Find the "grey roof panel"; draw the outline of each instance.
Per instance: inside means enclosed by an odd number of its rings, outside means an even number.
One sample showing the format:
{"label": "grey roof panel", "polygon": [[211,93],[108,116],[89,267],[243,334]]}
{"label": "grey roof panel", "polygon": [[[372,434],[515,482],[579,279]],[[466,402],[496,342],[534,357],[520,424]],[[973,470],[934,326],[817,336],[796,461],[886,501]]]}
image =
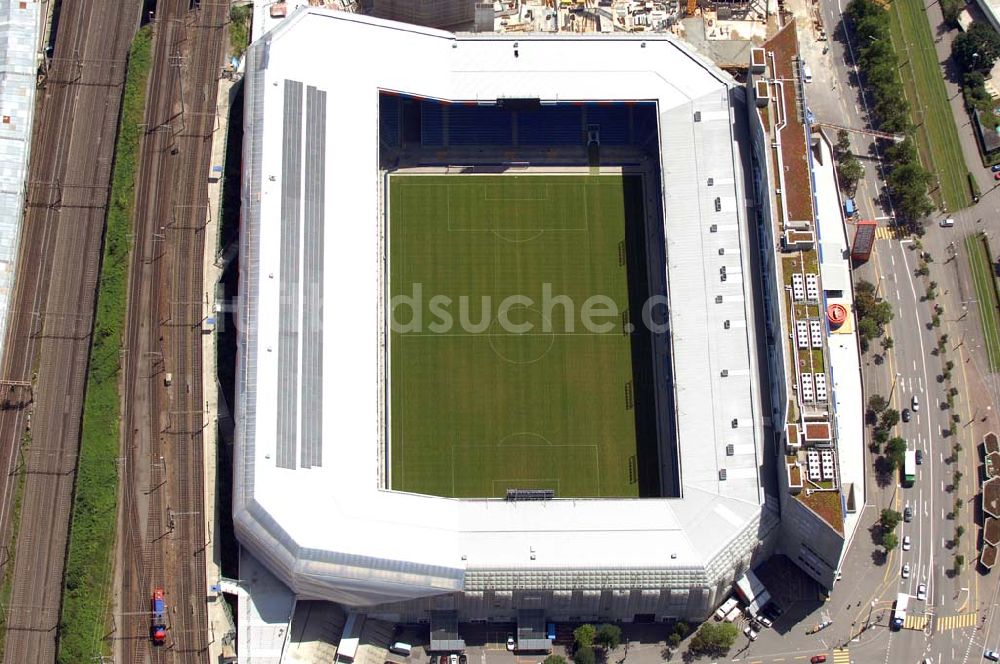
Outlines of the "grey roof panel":
{"label": "grey roof panel", "polygon": [[326,91],[309,85],[306,90],[306,112],[304,210],[302,360],[301,404],[302,410],[301,467],[322,466],[323,340],[322,324],[325,202]]}
{"label": "grey roof panel", "polygon": [[277,405],[276,462],[277,467],[295,469],[295,447],[297,438],[298,398],[299,328],[300,302],[299,292],[300,264],[302,153],[303,118],[302,113],[302,101],[303,83],[286,79],[284,86],[284,96],[281,210],[280,287],[278,368],[279,396]]}

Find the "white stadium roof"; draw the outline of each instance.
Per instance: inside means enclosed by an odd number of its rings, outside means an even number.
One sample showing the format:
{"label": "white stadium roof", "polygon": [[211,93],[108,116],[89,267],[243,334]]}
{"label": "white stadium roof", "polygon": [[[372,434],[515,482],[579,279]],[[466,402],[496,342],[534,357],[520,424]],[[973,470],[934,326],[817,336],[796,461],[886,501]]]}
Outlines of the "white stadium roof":
{"label": "white stadium roof", "polygon": [[[253,44],[247,55],[246,119],[234,519],[241,541],[299,594],[363,606],[476,587],[478,573],[502,570],[644,569],[702,571],[760,517],[763,500],[759,481],[761,413],[755,412],[757,381],[749,282],[745,280],[748,242],[743,211],[741,161],[732,131],[731,79],[670,36],[463,35],[304,7]],[[448,100],[493,100],[503,97],[537,97],[547,100],[656,100],[659,114],[669,299],[684,305],[670,309],[682,499],[519,501],[449,499],[380,489],[379,446],[383,444],[382,253],[378,151],[378,92],[382,89]],[[282,234],[282,206],[294,205],[302,230],[297,238]],[[293,360],[293,373],[278,375],[281,354]],[[306,304],[289,320],[289,300]]]}

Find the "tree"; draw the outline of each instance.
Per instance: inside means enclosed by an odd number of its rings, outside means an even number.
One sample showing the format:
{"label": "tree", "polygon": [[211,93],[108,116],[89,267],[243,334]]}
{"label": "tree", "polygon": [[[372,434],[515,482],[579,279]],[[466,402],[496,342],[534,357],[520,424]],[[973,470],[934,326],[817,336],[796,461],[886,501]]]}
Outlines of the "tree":
{"label": "tree", "polygon": [[674,632],[678,634],[682,638],[690,633],[690,626],[686,622],[682,621],[678,621],[674,627]]}
{"label": "tree", "polygon": [[731,623],[727,622],[713,623],[713,622],[703,623],[691,641],[689,650],[695,654],[724,655],[729,651],[739,634],[737,627]]}
{"label": "tree", "polygon": [[886,449],[886,455],[892,471],[903,466],[904,459],[907,446],[905,439],[899,437],[895,437],[888,442]]}
{"label": "tree", "polygon": [[892,337],[884,337],[881,341],[881,345],[884,353],[886,352],[894,347],[894,341]]}
{"label": "tree", "polygon": [[573,660],[575,664],[596,664],[596,656],[593,648],[589,646],[578,647],[573,654]]}
{"label": "tree", "polygon": [[843,158],[839,166],[838,173],[844,189],[852,192],[857,182],[864,176],[864,168],[860,161],[852,154],[848,152]]}
{"label": "tree", "polygon": [[594,642],[608,650],[614,650],[620,644],[621,638],[621,630],[619,626],[611,624],[604,623],[597,628]]}
{"label": "tree", "polygon": [[563,656],[552,654],[554,655],[550,655],[544,659],[542,664],[567,664],[566,660]]}
{"label": "tree", "polygon": [[841,129],[837,133],[836,151],[841,154],[847,153],[850,149],[850,139],[848,131]]}
{"label": "tree", "polygon": [[962,70],[968,72],[989,72],[1000,53],[1000,36],[988,24],[981,22],[974,22],[965,32],[957,36],[952,44],[952,56]]}
{"label": "tree", "polygon": [[964,474],[960,471],[956,470],[953,474],[953,483],[956,487],[958,485]]}
{"label": "tree", "polygon": [[670,634],[667,638],[667,642],[671,648],[677,648],[682,640],[681,636],[675,632]]}
{"label": "tree", "polygon": [[960,538],[965,532],[965,530],[964,526],[960,525],[956,527],[955,532],[955,538],[956,540]]}
{"label": "tree", "polygon": [[868,399],[868,408],[875,413],[880,413],[888,407],[888,401],[880,395],[874,394]]}
{"label": "tree", "polygon": [[882,544],[885,549],[887,553],[893,550],[898,544],[898,539],[895,533],[891,532],[884,532],[882,536]]}
{"label": "tree", "polygon": [[868,343],[879,336],[879,328],[877,324],[869,318],[861,318],[858,323],[858,330],[863,350],[867,350]]}
{"label": "tree", "polygon": [[884,530],[890,531],[894,531],[898,524],[902,518],[902,515],[897,511],[885,507],[881,512],[880,517],[880,522]]}
{"label": "tree", "polygon": [[578,627],[573,632],[575,643],[577,648],[590,648],[594,642],[596,634],[596,628],[591,624],[583,624]]}
{"label": "tree", "polygon": [[881,413],[880,422],[880,428],[888,430],[895,426],[899,422],[900,416],[898,411],[890,408]]}

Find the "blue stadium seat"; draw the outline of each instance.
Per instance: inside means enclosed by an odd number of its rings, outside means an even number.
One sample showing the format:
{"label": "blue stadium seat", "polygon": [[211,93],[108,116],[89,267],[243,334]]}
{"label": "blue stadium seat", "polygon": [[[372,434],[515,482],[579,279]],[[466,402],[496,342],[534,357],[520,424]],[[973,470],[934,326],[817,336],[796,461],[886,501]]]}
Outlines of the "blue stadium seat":
{"label": "blue stadium seat", "polygon": [[398,146],[400,142],[400,101],[398,96],[381,94],[379,97],[379,137],[382,143],[387,146],[394,147]]}
{"label": "blue stadium seat", "polygon": [[548,145],[581,145],[584,141],[582,118],[582,107],[578,105],[561,104],[557,105],[544,105],[537,111],[522,111],[518,113],[518,144],[535,146]]}
{"label": "blue stadium seat", "polygon": [[421,104],[421,143],[426,146],[444,146],[444,119],[443,106],[435,102],[425,102]]}
{"label": "blue stadium seat", "polygon": [[656,105],[652,103],[644,103],[633,106],[633,143],[643,149],[659,151],[659,139],[657,129],[657,122]]}
{"label": "blue stadium seat", "polygon": [[454,145],[512,145],[512,113],[495,106],[455,105],[448,106],[449,131],[449,144]]}
{"label": "blue stadium seat", "polygon": [[629,106],[625,104],[588,104],[585,109],[586,113],[585,124],[590,125],[599,125],[601,143],[608,145],[628,145],[630,136],[630,119]]}

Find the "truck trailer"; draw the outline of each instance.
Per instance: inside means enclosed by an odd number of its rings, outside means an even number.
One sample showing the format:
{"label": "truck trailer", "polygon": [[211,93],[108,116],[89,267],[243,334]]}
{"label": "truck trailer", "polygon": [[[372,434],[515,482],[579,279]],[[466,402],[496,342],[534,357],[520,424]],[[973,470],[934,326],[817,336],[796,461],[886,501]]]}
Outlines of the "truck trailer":
{"label": "truck trailer", "polygon": [[892,623],[892,627],[897,630],[902,628],[906,620],[909,595],[905,593],[899,593],[895,603]]}

